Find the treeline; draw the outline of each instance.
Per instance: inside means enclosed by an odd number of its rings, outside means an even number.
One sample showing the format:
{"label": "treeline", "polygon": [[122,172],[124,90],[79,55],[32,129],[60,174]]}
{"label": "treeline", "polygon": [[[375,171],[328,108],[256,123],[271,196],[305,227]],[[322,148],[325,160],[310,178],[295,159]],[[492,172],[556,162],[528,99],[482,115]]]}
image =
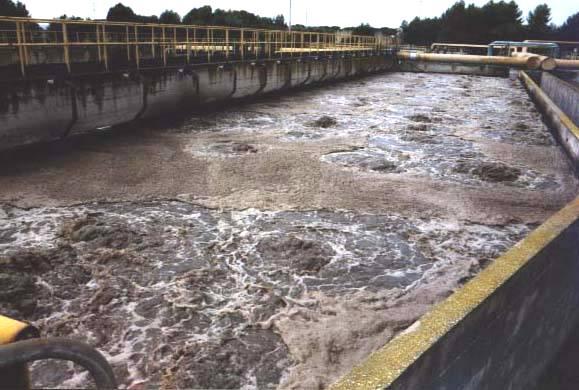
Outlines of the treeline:
{"label": "treeline", "polygon": [[[242,10],[227,10],[217,9],[213,10],[212,7],[207,5],[199,8],[194,8],[181,18],[179,14],[173,11],[169,10],[164,11],[159,17],[155,16],[147,16],[137,15],[131,8],[120,3],[110,8],[107,16],[107,20],[112,21],[123,21],[149,23],[224,26],[255,28],[276,29],[287,29],[288,26],[283,15],[278,15],[274,18],[264,17]],[[387,28],[375,28],[366,23],[359,26],[345,29],[350,30],[357,35],[373,35],[377,32],[381,32],[386,35],[391,35],[396,33],[397,29]],[[306,26],[297,24],[291,27],[296,31],[313,31],[317,32],[330,33],[342,30],[340,26]]]}
{"label": "treeline", "polygon": [[[272,29],[289,29],[283,15],[278,15],[272,18],[264,17],[242,10],[230,10],[214,9],[208,5],[198,8],[194,8],[182,17],[178,13],[168,9],[158,16],[154,15],[147,16],[137,14],[128,6],[119,3],[109,9],[106,18],[109,21],[170,24],[203,25],[209,25]],[[24,4],[10,0],[0,0],[0,15],[8,16],[31,17]],[[347,28],[357,35],[373,35],[377,32],[381,32],[385,35],[394,35],[398,30],[390,28],[375,28],[367,24],[361,24],[360,26]],[[312,31],[326,33],[333,33],[343,29],[338,26],[305,26],[300,24],[291,26],[296,31]],[[82,17],[62,15],[58,19],[82,20]],[[74,29],[82,30],[82,26],[75,26]],[[52,25],[49,29],[56,28]]]}
{"label": "treeline", "polygon": [[292,29],[296,31],[310,31],[324,33],[334,33],[340,31],[351,31],[355,35],[368,35],[373,36],[377,33],[381,33],[384,35],[393,35],[397,34],[398,30],[393,28],[384,27],[380,28],[375,28],[367,24],[362,24],[356,27],[352,27],[342,28],[338,26],[306,26],[299,24],[295,24],[297,25],[292,25]]}
{"label": "treeline", "polygon": [[545,39],[579,41],[579,13],[570,16],[563,25],[557,26],[551,23],[551,8],[546,4],[539,5],[523,19],[523,13],[515,1],[500,1],[496,2],[491,0],[481,7],[471,4],[467,6],[464,1],[458,1],[439,17],[431,18],[416,18],[409,23],[404,21],[401,27],[404,33],[405,42],[418,45],[429,45],[434,42],[459,43],[473,43],[486,44],[498,40],[508,40],[519,41],[527,39]]}
{"label": "treeline", "polygon": [[131,8],[120,3],[109,9],[107,16],[107,21],[117,21],[147,23],[176,24],[199,25],[223,25],[237,27],[282,29],[287,27],[283,15],[279,15],[273,18],[266,17],[262,17],[246,11],[228,10],[217,9],[213,10],[211,6],[205,6],[198,8],[194,8],[182,17],[176,12],[169,10],[164,11],[160,16],[145,16],[136,14]]}
{"label": "treeline", "polygon": [[[521,10],[515,1],[491,1],[480,7],[473,4],[466,5],[464,1],[458,1],[439,17],[429,18],[416,18],[409,23],[405,21],[401,25],[405,42],[420,45],[428,45],[435,41],[454,43],[476,43],[485,44],[497,40],[507,40],[542,39],[579,41],[579,12],[571,16],[560,27],[551,23],[551,8],[546,4],[539,5],[524,18]],[[137,14],[129,7],[119,3],[109,9],[106,20],[146,23],[206,25],[220,25],[238,27],[277,29],[288,29],[283,14],[272,18],[260,16],[246,11],[214,9],[210,6],[194,8],[182,17],[174,11],[167,10],[160,15],[145,16]],[[0,15],[23,17],[31,17],[24,4],[19,1],[7,0],[0,0]],[[398,30],[389,28],[374,28],[366,23],[359,26],[347,28],[357,35],[373,35],[378,32],[392,36]],[[297,31],[305,30],[330,33],[342,30],[339,26],[313,26],[293,25],[292,28]],[[60,19],[83,19],[78,17],[63,15]]]}

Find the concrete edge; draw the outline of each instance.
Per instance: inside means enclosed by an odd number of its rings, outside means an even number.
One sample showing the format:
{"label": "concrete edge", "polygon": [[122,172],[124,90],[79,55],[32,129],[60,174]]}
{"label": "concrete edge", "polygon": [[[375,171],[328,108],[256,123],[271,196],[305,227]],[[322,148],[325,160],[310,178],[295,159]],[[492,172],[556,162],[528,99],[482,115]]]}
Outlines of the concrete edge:
{"label": "concrete edge", "polygon": [[[547,105],[549,109],[553,110],[553,113],[557,115],[558,119],[571,131],[576,138],[579,139],[579,127],[572,121],[570,117],[561,110],[551,99],[535,82],[526,72],[522,71],[519,74],[520,79],[521,79],[527,88],[531,89],[530,93],[534,97],[541,100]],[[577,89],[577,87],[570,85],[575,89]],[[566,83],[563,79],[562,81]]]}
{"label": "concrete edge", "polygon": [[422,355],[454,328],[474,310],[489,298],[499,287],[503,285],[557,237],[579,219],[579,196],[577,198],[531,233],[524,240],[517,244],[505,254],[497,259],[477,276],[443,302],[437,305],[410,328],[392,340],[332,386],[330,388],[334,390],[359,389],[372,389],[385,388],[391,385]]}
{"label": "concrete edge", "polygon": [[579,128],[568,115],[559,108],[553,101],[529,75],[525,71],[520,71],[519,77],[529,94],[543,113],[552,126],[561,145],[564,149],[571,160],[576,173],[579,174]]}

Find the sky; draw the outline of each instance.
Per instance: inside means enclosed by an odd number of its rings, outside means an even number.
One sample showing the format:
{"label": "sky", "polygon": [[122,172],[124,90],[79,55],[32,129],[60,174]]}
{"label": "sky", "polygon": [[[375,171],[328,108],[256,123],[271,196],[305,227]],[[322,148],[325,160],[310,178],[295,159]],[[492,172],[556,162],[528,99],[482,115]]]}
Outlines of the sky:
{"label": "sky", "polygon": [[[399,27],[403,20],[412,20],[415,16],[424,17],[438,16],[456,1],[453,0],[358,0],[354,2],[335,0],[292,0],[292,24],[317,25],[329,25],[345,27],[355,26],[361,23],[369,23],[375,27]],[[243,9],[264,16],[272,17],[282,13],[289,20],[289,8],[290,0],[193,0],[96,0],[21,0],[34,18],[53,18],[64,14],[97,19],[104,19],[109,8],[120,1],[134,10],[139,15],[158,15],[166,9],[174,10],[182,16],[192,8],[209,5],[214,8],[231,9]],[[537,5],[547,2],[552,10],[552,21],[557,24],[561,24],[571,15],[579,11],[579,0],[517,0],[525,15]],[[489,0],[471,1],[465,0],[467,4],[472,3],[482,5]]]}

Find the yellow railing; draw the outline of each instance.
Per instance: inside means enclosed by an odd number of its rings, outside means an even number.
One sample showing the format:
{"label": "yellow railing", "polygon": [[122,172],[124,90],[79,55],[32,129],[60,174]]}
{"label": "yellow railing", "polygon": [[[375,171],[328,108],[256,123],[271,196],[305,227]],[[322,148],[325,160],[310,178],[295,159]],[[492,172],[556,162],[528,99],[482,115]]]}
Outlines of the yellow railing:
{"label": "yellow railing", "polygon": [[97,63],[108,71],[113,64],[121,64],[138,68],[152,64],[163,65],[177,61],[184,63],[206,63],[265,58],[274,58],[318,54],[370,51],[379,51],[398,45],[396,37],[382,37],[351,35],[340,33],[328,33],[214,26],[156,24],[128,23],[122,22],[59,20],[0,17],[0,63],[18,65],[23,76],[30,65],[55,63],[64,64],[69,72],[78,63]]}

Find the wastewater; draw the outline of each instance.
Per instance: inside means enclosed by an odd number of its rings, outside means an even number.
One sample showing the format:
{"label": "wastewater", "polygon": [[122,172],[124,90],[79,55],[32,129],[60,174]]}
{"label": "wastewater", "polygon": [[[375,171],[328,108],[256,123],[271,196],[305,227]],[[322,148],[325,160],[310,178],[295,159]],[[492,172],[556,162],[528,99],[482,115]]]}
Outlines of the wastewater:
{"label": "wastewater", "polygon": [[[131,163],[139,169],[137,175],[117,161],[117,180],[126,176],[126,190],[119,196],[103,195],[109,181],[68,190],[80,191],[77,199],[64,200],[46,186],[35,186],[35,197],[3,196],[0,205],[0,279],[5,287],[0,297],[1,313],[35,323],[45,336],[65,336],[88,342],[102,352],[112,365],[121,388],[293,389],[326,387],[417,320],[532,231],[550,211],[539,214],[512,207],[501,196],[528,197],[541,208],[548,197],[561,201],[577,187],[565,167],[565,160],[521,86],[515,80],[445,75],[388,74],[293,93],[188,118],[178,124],[140,134],[140,138],[152,133],[175,148],[163,162],[178,165],[186,178],[190,161],[206,165],[204,178],[194,185],[172,178],[159,178],[159,186],[151,186],[155,179],[143,167],[155,160],[152,152],[130,155]],[[78,388],[91,382],[86,373],[71,364],[49,361],[32,366],[32,381],[38,387]],[[492,218],[467,205],[463,214],[453,212],[454,202],[443,194],[460,191],[486,194],[489,203],[500,203],[501,218]],[[392,200],[378,190],[362,202],[358,192],[369,185],[398,188]],[[422,208],[414,204],[425,184],[438,189],[438,197]],[[553,156],[549,161],[516,158],[520,146]],[[62,180],[58,190],[66,192],[65,163],[60,162],[51,181]],[[361,185],[344,191],[343,177],[353,178]],[[13,174],[9,177],[14,186],[19,185]]]}

